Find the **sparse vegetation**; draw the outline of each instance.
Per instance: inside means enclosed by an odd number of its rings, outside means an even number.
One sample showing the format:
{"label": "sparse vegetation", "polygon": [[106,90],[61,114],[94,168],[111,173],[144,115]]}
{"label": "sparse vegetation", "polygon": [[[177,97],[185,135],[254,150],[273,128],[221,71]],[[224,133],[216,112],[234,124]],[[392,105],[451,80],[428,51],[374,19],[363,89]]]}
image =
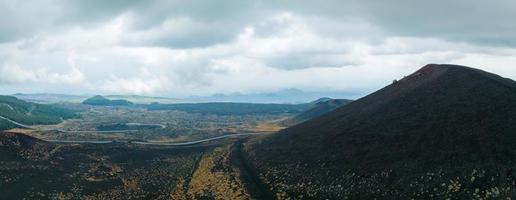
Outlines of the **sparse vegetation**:
{"label": "sparse vegetation", "polygon": [[35,141],[26,136],[8,135],[1,134],[0,139],[0,190],[3,199],[21,199],[26,198],[39,199],[43,198],[86,199],[168,199],[171,193],[175,190],[179,180],[184,177],[189,177],[199,159],[206,151],[210,151],[210,147],[162,148],[153,148],[112,144],[103,146],[93,145],[57,145]]}
{"label": "sparse vegetation", "polygon": [[199,165],[190,182],[188,192],[187,194],[190,199],[231,199],[236,200],[241,199],[243,200],[251,198],[241,181],[239,172],[232,167],[230,160],[230,147],[222,147],[215,149],[210,155],[205,155],[199,163]]}

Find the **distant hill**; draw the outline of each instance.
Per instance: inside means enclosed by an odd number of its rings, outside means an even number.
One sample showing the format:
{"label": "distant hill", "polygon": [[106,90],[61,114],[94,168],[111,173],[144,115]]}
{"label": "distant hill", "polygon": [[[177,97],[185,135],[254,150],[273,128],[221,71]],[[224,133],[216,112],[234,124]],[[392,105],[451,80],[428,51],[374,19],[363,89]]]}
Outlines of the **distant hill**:
{"label": "distant hill", "polygon": [[31,93],[33,94],[25,93],[17,93],[12,95],[13,96],[19,99],[30,102],[45,104],[49,104],[66,102],[75,103],[79,103],[87,99],[87,96],[74,95],[62,94],[40,93]]}
{"label": "distant hill", "polygon": [[[74,112],[70,110],[59,107],[58,106],[41,104],[27,102],[16,98],[11,96],[0,96],[0,116],[13,120],[17,122],[29,125],[42,124],[51,124],[60,123],[64,119],[70,118],[75,116]],[[4,130],[16,127],[14,124],[4,119],[0,119],[0,130]]]}
{"label": "distant hill", "polygon": [[275,135],[246,143],[246,149],[251,162],[266,183],[278,193],[293,197],[303,196],[307,198],[322,199],[343,199],[347,197],[351,199],[425,199],[429,198],[446,199],[500,198],[513,197],[516,193],[516,109],[516,82],[487,72],[462,66],[433,64],[426,66],[414,73],[378,91],[322,116],[284,130]]}
{"label": "distant hill", "polygon": [[160,97],[149,96],[133,95],[107,95],[103,97],[113,100],[121,99],[129,101],[133,103],[140,104],[163,103],[161,104],[174,103],[187,103],[187,100],[177,99],[178,98]]}
{"label": "distant hill", "polygon": [[133,103],[129,101],[120,99],[115,100],[111,100],[102,96],[98,95],[97,95],[83,101],[82,103],[87,105],[100,106],[128,106],[133,105]]}
{"label": "distant hill", "polygon": [[323,115],[338,108],[351,102],[353,100],[341,99],[322,98],[312,102],[313,105],[307,110],[299,114],[291,119],[289,119],[283,122],[284,124],[289,126],[292,125],[300,123]]}
{"label": "distant hill", "polygon": [[175,110],[193,113],[213,114],[224,115],[234,115],[257,114],[270,114],[293,113],[299,113],[304,111],[310,107],[310,104],[264,104],[242,103],[198,103],[176,104],[161,104],[155,103],[147,106],[148,110]]}

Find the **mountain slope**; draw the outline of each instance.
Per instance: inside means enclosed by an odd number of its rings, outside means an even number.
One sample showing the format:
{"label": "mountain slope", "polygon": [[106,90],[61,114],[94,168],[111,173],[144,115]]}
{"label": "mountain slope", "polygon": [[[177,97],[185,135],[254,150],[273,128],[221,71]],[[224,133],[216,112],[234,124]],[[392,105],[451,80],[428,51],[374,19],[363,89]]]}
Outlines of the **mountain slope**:
{"label": "mountain slope", "polygon": [[316,118],[336,109],[351,102],[352,102],[352,100],[342,99],[336,99],[322,98],[312,103],[314,105],[309,109],[290,119],[284,121],[283,123],[290,126],[290,125],[294,125],[311,119]]}
{"label": "mountain slope", "polygon": [[[50,151],[54,145],[51,144],[36,138],[19,133],[4,132],[0,132],[0,156],[0,164],[1,162],[3,167],[5,163],[16,161],[29,159],[30,160],[40,160],[44,158],[46,154]],[[8,173],[4,171],[7,168],[3,168],[2,172],[4,176]]]}
{"label": "mountain slope", "polygon": [[[32,103],[21,100],[11,96],[0,96],[0,116],[5,117],[11,120],[21,123],[29,125],[40,124],[51,124],[58,123],[62,121],[62,119],[70,118],[75,116],[75,112],[52,105],[48,105]],[[6,130],[4,129],[14,128],[13,124],[4,119],[0,119],[0,130]]]}
{"label": "mountain slope", "polygon": [[[427,65],[416,72],[376,92],[320,117],[287,129],[274,136],[247,144],[248,153],[257,170],[262,172],[263,179],[278,191],[293,195],[305,195],[310,194],[315,198],[341,198],[345,196],[357,198],[388,197],[392,198],[425,196],[430,197],[471,197],[476,190],[487,196],[488,187],[506,187],[502,194],[510,196],[515,194],[516,190],[513,184],[515,180],[516,144],[516,82],[477,69],[452,65]],[[482,177],[490,176],[493,182],[488,183],[483,179],[471,177],[480,171],[483,173]],[[459,191],[447,190],[461,184]],[[463,184],[464,179],[474,180]]]}
{"label": "mountain slope", "polygon": [[19,133],[4,132],[0,132],[0,147],[13,147],[26,148],[30,148],[34,145],[38,143],[45,143],[44,141],[30,136]]}

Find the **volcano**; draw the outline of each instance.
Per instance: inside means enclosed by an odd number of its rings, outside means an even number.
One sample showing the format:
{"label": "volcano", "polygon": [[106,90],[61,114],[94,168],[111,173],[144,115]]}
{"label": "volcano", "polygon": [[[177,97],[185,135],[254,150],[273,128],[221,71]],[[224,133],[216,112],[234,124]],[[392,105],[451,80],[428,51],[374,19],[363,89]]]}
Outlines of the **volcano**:
{"label": "volcano", "polygon": [[350,103],[322,116],[294,126],[271,136],[248,142],[246,148],[248,156],[264,181],[278,193],[284,193],[293,196],[303,195],[313,198],[340,199],[346,197],[354,198],[447,197],[474,198],[476,193],[488,194],[489,187],[507,187],[506,196],[514,195],[516,152],[516,82],[491,73],[464,66],[452,65],[429,64],[410,75],[356,101]]}

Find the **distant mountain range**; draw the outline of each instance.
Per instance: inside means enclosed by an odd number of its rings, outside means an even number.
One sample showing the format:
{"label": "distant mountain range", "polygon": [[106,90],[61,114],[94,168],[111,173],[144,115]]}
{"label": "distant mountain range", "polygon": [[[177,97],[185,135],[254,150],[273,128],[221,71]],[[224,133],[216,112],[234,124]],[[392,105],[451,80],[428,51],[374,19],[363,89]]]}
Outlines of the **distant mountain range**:
{"label": "distant mountain range", "polygon": [[[516,193],[514,186],[516,177],[516,82],[487,72],[463,66],[431,64],[404,78],[391,84],[380,90],[319,117],[284,130],[275,135],[251,141],[246,144],[248,156],[265,183],[277,194],[293,197],[302,196],[313,199],[388,199],[433,198],[469,199],[481,197],[492,198],[510,197]],[[504,191],[495,188],[509,188]]]}
{"label": "distant mountain range", "polygon": [[337,98],[349,98],[350,93],[337,91],[333,92],[312,92],[291,88],[289,89],[285,89],[273,92],[263,93],[252,93],[244,94],[240,93],[226,94],[217,94],[209,96],[200,96],[187,98],[187,100],[190,100],[194,102],[234,102],[257,103],[268,103],[291,104],[308,103],[313,101],[322,97]]}
{"label": "distant mountain range", "polygon": [[[218,94],[207,96],[194,96],[182,98],[158,97],[153,96],[131,95],[101,95],[104,97],[111,100],[121,99],[130,101],[136,104],[144,104],[159,103],[163,104],[186,103],[197,103],[220,102],[253,103],[265,103],[288,104],[308,103],[321,97],[342,98],[349,97],[351,93],[343,92],[309,92],[296,89],[285,89],[274,92],[262,93],[252,93],[244,94],[240,93],[222,94]],[[40,93],[28,94],[18,93],[11,95],[23,100],[38,103],[45,103],[45,104],[66,102],[75,103],[79,103],[94,95],[72,95],[62,94]]]}
{"label": "distant mountain range", "polygon": [[[256,114],[270,114],[289,113],[293,114],[300,113],[297,117],[288,121],[286,124],[291,125],[297,123],[319,116],[351,101],[342,99],[333,99],[326,97],[307,103],[291,104],[269,103],[249,103],[227,102],[208,102],[204,103],[200,102],[192,103],[178,103],[182,100],[159,97],[151,97],[132,95],[128,96],[124,95],[111,95],[105,96],[97,95],[87,98],[80,96],[57,94],[15,94],[18,96],[36,102],[43,102],[47,104],[54,102],[58,103],[63,107],[73,107],[80,110],[77,106],[67,104],[64,102],[80,103],[84,105],[95,106],[137,106],[151,110],[174,110],[197,113],[227,115]],[[137,102],[135,103],[126,99],[131,99]],[[155,103],[157,102],[173,102],[171,103]],[[74,102],[81,100],[80,102]]]}
{"label": "distant mountain range", "polygon": [[61,94],[41,93],[18,93],[11,95],[19,99],[30,102],[46,104],[58,103],[62,102],[79,103],[83,101],[88,98],[88,96],[74,95]]}
{"label": "distant mountain range", "polygon": [[[85,100],[91,97],[87,95],[74,95],[60,94],[40,93],[28,94],[20,93],[11,95],[23,100],[31,102],[48,104],[57,103],[67,102],[72,103],[81,103]],[[102,97],[112,100],[121,99],[133,102],[139,104],[148,104],[156,102],[163,103],[183,103],[187,101],[185,100],[163,97],[157,97],[134,95],[106,95]]]}

